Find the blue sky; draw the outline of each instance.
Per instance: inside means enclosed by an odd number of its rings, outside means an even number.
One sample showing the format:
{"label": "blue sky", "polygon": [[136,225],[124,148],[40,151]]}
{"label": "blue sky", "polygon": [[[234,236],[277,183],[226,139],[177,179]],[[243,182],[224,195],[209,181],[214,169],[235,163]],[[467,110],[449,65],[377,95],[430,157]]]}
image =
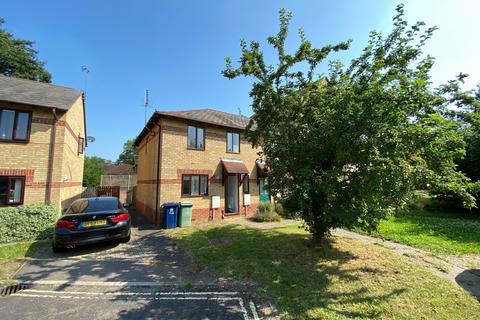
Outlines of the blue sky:
{"label": "blue sky", "polygon": [[[86,65],[91,71],[87,78],[87,133],[97,139],[88,146],[87,153],[115,161],[125,140],[135,137],[140,132],[144,124],[143,98],[145,89],[149,89],[151,107],[148,111],[149,115],[155,110],[178,110],[205,107],[209,107],[237,114],[239,108],[244,115],[251,115],[249,92],[251,79],[227,80],[221,76],[225,56],[231,56],[234,61],[239,57],[239,38],[258,40],[265,45],[267,36],[276,33],[278,28],[278,10],[283,7],[293,12],[291,36],[286,46],[293,50],[298,42],[296,29],[303,27],[309,40],[316,46],[343,41],[350,38],[354,40],[350,51],[334,57],[347,61],[358,55],[366,43],[369,31],[375,29],[387,33],[390,29],[395,7],[400,1],[365,0],[361,1],[260,1],[256,0],[220,1],[149,1],[145,0],[87,1],[49,1],[2,0],[0,4],[0,16],[6,20],[5,28],[17,37],[34,40],[41,59],[47,61],[46,67],[52,74],[54,83],[84,90],[85,78],[80,66]],[[425,50],[437,59],[432,73],[434,82],[438,84],[451,79],[461,71],[471,75],[465,86],[471,88],[480,81],[479,42],[480,19],[476,15],[480,10],[480,1],[459,1],[424,0],[420,1],[404,1],[409,22],[423,20],[429,25],[437,25],[439,28]],[[271,50],[265,47],[267,57],[271,57]]]}

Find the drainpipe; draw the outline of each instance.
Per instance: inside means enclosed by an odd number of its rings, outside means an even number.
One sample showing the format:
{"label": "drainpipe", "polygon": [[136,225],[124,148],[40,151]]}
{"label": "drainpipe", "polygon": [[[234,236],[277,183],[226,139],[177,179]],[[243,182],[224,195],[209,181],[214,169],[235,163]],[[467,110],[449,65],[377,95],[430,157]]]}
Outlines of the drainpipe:
{"label": "drainpipe", "polygon": [[56,108],[52,108],[52,112],[54,119],[52,126],[52,128],[50,140],[50,146],[48,164],[47,190],[47,194],[46,196],[47,200],[47,204],[51,204],[52,189],[53,179],[53,175],[54,161],[55,151],[56,131],[56,127],[58,118],[56,112]]}
{"label": "drainpipe", "polygon": [[158,220],[159,198],[160,175],[160,160],[161,140],[161,126],[157,124],[158,126],[158,136],[157,157],[157,168],[156,187],[156,191],[155,212],[155,225],[159,224]]}

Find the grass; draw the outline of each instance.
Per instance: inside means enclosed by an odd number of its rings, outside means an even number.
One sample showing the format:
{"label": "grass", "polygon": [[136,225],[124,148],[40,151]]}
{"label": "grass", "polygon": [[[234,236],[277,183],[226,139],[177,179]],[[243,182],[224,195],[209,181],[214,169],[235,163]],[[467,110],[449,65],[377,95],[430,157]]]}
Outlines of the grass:
{"label": "grass", "polygon": [[[230,225],[219,225],[211,227],[180,229],[170,232],[176,238],[179,245],[191,254],[200,268],[214,271],[236,280],[256,283],[256,288],[265,288],[268,296],[274,299],[277,307],[285,319],[345,319],[349,318],[380,319],[480,319],[480,304],[468,294],[458,287],[445,280],[433,275],[423,267],[410,263],[406,259],[395,255],[385,248],[373,245],[368,246],[351,239],[335,238],[329,247],[311,247],[307,233],[296,225],[283,228],[268,230],[249,229],[242,226]],[[216,239],[229,239],[229,241],[213,241]]]}
{"label": "grass", "polygon": [[476,213],[458,213],[437,211],[417,210],[413,210],[387,220],[380,223],[377,232],[371,235],[379,236],[392,241],[413,246],[437,253],[458,254],[480,254],[480,214]]}
{"label": "grass", "polygon": [[8,283],[11,279],[14,274],[23,263],[25,257],[34,257],[40,254],[49,247],[50,243],[49,241],[28,241],[26,242],[20,242],[8,244],[4,244],[0,245],[0,279]]}

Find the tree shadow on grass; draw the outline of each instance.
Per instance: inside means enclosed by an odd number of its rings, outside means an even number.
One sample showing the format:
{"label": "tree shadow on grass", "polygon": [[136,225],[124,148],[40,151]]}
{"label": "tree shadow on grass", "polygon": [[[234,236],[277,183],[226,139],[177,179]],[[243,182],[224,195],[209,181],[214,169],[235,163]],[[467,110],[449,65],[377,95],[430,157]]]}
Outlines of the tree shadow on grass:
{"label": "tree shadow on grass", "polygon": [[[362,258],[367,264],[369,260],[359,256],[352,250],[344,249],[333,240],[329,246],[313,247],[307,234],[293,231],[247,229],[232,225],[228,225],[199,231],[180,236],[180,244],[192,252],[201,267],[218,272],[239,281],[254,281],[253,290],[265,288],[265,296],[271,296],[279,307],[295,318],[310,318],[309,313],[316,309],[339,316],[366,318],[371,319],[380,317],[380,311],[375,306],[381,303],[386,303],[406,290],[401,284],[396,288],[386,288],[381,291],[371,289],[368,283],[364,283],[365,277],[378,277],[387,272],[377,267],[354,262]],[[216,245],[214,239],[222,239],[221,245]]]}

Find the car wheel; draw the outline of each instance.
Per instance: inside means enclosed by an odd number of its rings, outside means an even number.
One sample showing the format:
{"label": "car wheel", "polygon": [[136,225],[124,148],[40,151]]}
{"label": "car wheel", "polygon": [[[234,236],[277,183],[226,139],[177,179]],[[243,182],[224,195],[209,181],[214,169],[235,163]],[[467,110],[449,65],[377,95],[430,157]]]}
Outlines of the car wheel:
{"label": "car wheel", "polygon": [[119,240],[120,243],[125,243],[129,242],[131,238],[131,234],[128,235],[128,236]]}
{"label": "car wheel", "polygon": [[52,249],[53,253],[59,253],[63,251],[63,248],[62,248],[55,246],[52,242]]}

